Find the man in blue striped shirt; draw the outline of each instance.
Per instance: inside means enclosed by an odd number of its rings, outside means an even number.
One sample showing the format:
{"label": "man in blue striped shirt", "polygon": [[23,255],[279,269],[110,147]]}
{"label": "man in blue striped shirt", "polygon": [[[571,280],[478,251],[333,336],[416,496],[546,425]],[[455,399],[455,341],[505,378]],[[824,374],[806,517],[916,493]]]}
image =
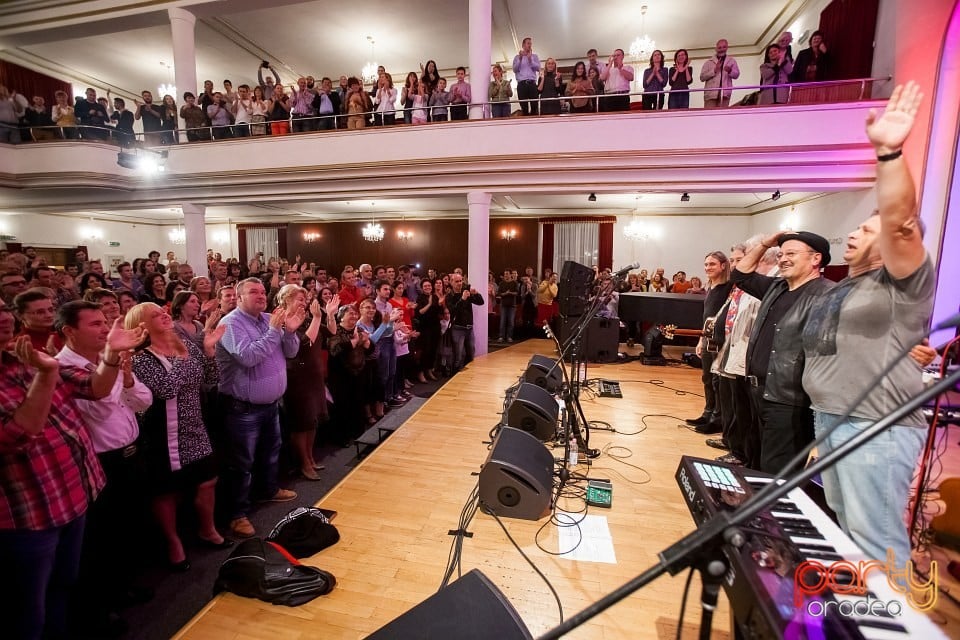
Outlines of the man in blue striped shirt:
{"label": "man in blue striped shirt", "polygon": [[278,403],[286,388],[286,358],[294,357],[300,347],[296,331],[304,320],[305,311],[301,308],[289,312],[281,308],[271,314],[266,313],[267,295],[263,284],[258,278],[249,278],[237,284],[237,307],[220,321],[226,331],[216,348],[216,358],[220,372],[219,392],[228,442],[226,472],[226,480],[231,512],[231,531],[234,536],[246,538],[256,534],[248,518],[254,466],[258,474],[258,485],[264,488],[263,494],[270,501],[283,502],[295,499],[297,493],[278,487],[278,466],[280,443]]}

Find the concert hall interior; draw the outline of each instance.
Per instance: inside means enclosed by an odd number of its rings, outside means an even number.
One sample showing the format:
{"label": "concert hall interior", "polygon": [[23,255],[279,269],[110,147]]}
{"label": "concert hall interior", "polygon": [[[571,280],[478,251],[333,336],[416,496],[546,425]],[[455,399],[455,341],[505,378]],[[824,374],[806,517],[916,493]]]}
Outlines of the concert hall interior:
{"label": "concert hall interior", "polygon": [[[278,422],[280,489],[264,501],[283,501],[285,487],[300,493],[287,504],[227,511],[235,469],[225,460],[231,414],[202,406],[216,491],[216,536],[204,531],[203,498],[180,498],[181,542],[160,532],[158,498],[142,487],[142,564],[155,597],[145,608],[104,605],[112,638],[200,640],[364,637],[397,620],[388,637],[538,637],[634,578],[711,514],[694,506],[726,470],[766,487],[767,480],[720,447],[719,412],[694,426],[707,400],[696,345],[704,329],[704,296],[722,283],[704,270],[713,252],[746,254],[783,231],[807,231],[826,243],[825,282],[847,278],[851,237],[878,207],[878,173],[898,162],[910,167],[932,278],[929,326],[955,319],[928,339],[938,349],[959,335],[960,285],[960,0],[727,0],[570,2],[545,0],[369,1],[341,6],[314,0],[13,1],[0,7],[0,324],[30,338],[31,307],[16,295],[32,287],[52,289],[56,308],[101,287],[123,309],[152,301],[173,317],[197,298],[196,333],[178,334],[219,366],[229,347],[203,341],[220,330],[219,286],[232,290],[248,275],[261,278],[268,308],[302,320],[299,344],[323,350],[320,384],[298,373],[303,359],[289,354]],[[940,595],[929,613],[905,608],[900,627],[870,629],[845,621],[848,637],[960,636],[960,492],[960,386],[946,395],[908,497],[915,567],[925,574],[935,560]],[[289,508],[333,509],[340,542],[301,561],[335,575],[334,590],[293,608],[212,590],[218,569],[251,531],[262,537]],[[566,636],[589,639],[694,637],[701,622],[701,574],[657,578]],[[790,636],[759,618],[794,604],[793,573],[735,583],[736,560],[713,613],[711,638]],[[865,123],[909,80],[923,92],[903,149],[882,149],[865,135]],[[363,393],[333,382],[333,348],[346,317],[348,350],[377,334],[367,354]],[[797,507],[834,549],[823,552],[824,562],[862,553],[827,514],[822,489],[808,485],[811,507]],[[24,438],[13,398],[29,386],[7,375],[0,387],[0,461],[13,463]],[[474,568],[484,573],[493,609],[421,604]],[[574,343],[585,370],[557,362],[558,353],[590,306],[598,285],[620,287]],[[417,342],[424,281],[465,303],[437,304],[437,340]],[[308,435],[288,427],[296,405],[307,395],[322,397]],[[406,375],[375,368],[387,342],[398,352],[409,347]],[[296,312],[276,300],[285,283],[313,287]],[[927,384],[958,369],[954,352],[922,368]],[[394,285],[368,321],[359,302],[382,282]],[[692,70],[690,83],[650,79],[680,66],[681,48]],[[175,104],[162,116],[142,115],[148,91],[155,105],[169,92]],[[23,524],[0,508],[0,547]],[[387,298],[411,318],[393,339]],[[429,631],[400,617],[411,611],[451,626]],[[34,374],[43,366],[20,366],[13,337],[1,364]],[[23,492],[16,473],[0,472],[0,494]],[[753,550],[767,577],[780,556]],[[327,313],[324,280],[345,304]],[[257,408],[261,401],[226,393],[221,369],[220,396]],[[717,66],[732,95],[700,73]],[[599,52],[598,83],[587,77],[591,48]],[[527,303],[503,304],[506,297],[526,287]],[[297,333],[281,320],[263,335]],[[109,369],[113,344],[93,351]],[[165,423],[174,450],[179,418]],[[738,499],[725,489],[711,509]],[[430,60],[448,92],[424,71]],[[105,637],[74,626],[74,637]],[[464,102],[458,72],[473,91]],[[573,261],[584,273],[560,273]],[[133,360],[154,349],[138,344]]]}

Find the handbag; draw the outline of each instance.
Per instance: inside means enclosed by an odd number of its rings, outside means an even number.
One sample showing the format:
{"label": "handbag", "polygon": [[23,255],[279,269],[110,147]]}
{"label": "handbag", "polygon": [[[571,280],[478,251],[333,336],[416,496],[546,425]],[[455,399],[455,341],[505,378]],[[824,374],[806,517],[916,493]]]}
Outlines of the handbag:
{"label": "handbag", "polygon": [[226,590],[244,597],[256,598],[275,605],[298,606],[332,591],[336,584],[336,579],[332,574],[318,568],[301,564],[278,544],[254,537],[239,544],[221,566],[214,587],[214,595]]}

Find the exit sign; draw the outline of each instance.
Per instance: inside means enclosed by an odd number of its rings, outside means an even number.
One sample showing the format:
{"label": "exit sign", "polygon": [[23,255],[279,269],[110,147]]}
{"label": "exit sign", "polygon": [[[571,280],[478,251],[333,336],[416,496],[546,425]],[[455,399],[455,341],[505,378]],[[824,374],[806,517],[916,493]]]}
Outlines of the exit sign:
{"label": "exit sign", "polygon": [[119,247],[120,245],[120,243],[115,241],[112,241],[108,243],[109,248],[110,247]]}

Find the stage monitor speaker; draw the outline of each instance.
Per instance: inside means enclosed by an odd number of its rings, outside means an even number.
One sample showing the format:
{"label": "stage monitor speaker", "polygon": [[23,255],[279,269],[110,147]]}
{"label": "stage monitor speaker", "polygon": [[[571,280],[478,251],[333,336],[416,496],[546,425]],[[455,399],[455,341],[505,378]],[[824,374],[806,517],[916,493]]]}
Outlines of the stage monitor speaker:
{"label": "stage monitor speaker", "polygon": [[[600,363],[616,361],[618,357],[619,341],[619,319],[594,317],[590,321],[582,337],[581,353],[586,360]],[[562,344],[566,344],[580,318],[563,318],[559,327],[558,338]]]}
{"label": "stage monitor speaker", "polygon": [[538,354],[533,355],[528,363],[524,378],[526,382],[534,384],[546,390],[550,393],[554,393],[561,387],[563,380],[562,365],[556,363],[554,359]]}
{"label": "stage monitor speaker", "polygon": [[554,460],[551,451],[541,442],[526,432],[505,426],[499,432],[479,476],[479,499],[484,508],[491,510],[499,516],[528,520],[538,520],[550,514],[553,483]]}
{"label": "stage monitor speaker", "polygon": [[573,261],[564,261],[558,281],[558,292],[557,299],[560,315],[567,317],[578,316],[583,314],[586,308],[588,297],[595,275],[593,269]]}
{"label": "stage monitor speaker", "polygon": [[399,640],[413,638],[428,640],[487,640],[492,637],[501,640],[532,640],[531,635],[517,612],[499,589],[480,570],[474,569],[421,603],[367,637],[367,640]]}
{"label": "stage monitor speaker", "polygon": [[535,384],[525,382],[520,384],[513,400],[507,408],[507,426],[529,433],[541,441],[546,441],[552,439],[556,432],[559,410],[559,406],[555,398],[546,390]]}

